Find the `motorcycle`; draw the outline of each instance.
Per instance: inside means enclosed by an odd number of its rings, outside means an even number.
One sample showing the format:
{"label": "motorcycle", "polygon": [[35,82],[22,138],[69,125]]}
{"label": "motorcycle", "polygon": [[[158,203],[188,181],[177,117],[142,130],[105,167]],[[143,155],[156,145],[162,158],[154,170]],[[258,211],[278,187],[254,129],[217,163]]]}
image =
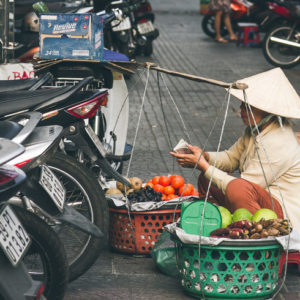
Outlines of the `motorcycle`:
{"label": "motorcycle", "polygon": [[[24,152],[24,147],[9,140],[0,138],[0,143],[0,189],[1,199],[0,226],[1,230],[0,239],[0,243],[2,250],[0,253],[0,274],[1,278],[0,287],[0,298],[9,300],[22,299],[45,299],[43,293],[53,299],[62,299],[67,286],[68,267],[65,252],[62,244],[54,231],[42,220],[34,214],[14,205],[9,204],[9,199],[17,193],[26,180],[26,174],[18,168],[3,164],[20,155]],[[35,265],[43,263],[44,279],[37,275]],[[6,132],[11,135],[11,129]]]}
{"label": "motorcycle", "polygon": [[[153,51],[152,41],[159,36],[159,31],[153,26],[154,19],[154,15],[152,11],[152,8],[149,2],[144,0],[132,2],[123,0],[119,1],[113,1],[100,7],[106,9],[103,11],[110,12],[116,9],[121,9],[123,16],[123,20],[113,20],[104,28],[104,38],[105,46],[109,49],[123,53],[130,58],[134,58],[137,55],[143,54],[146,56],[150,56]],[[95,6],[95,12],[97,12],[98,6]]]}
{"label": "motorcycle", "polygon": [[[270,25],[268,20],[270,15],[270,8],[273,2],[271,2],[264,0],[249,0],[251,1],[243,0],[231,0],[231,22],[233,30],[237,31],[239,22],[247,22],[256,23],[258,26],[260,31],[263,32],[267,31]],[[214,20],[215,18],[213,12],[208,11],[203,18],[201,24],[203,32],[207,35],[211,37],[215,37],[215,29]],[[227,34],[227,30],[225,26],[223,19],[221,22],[221,35],[223,36]]]}
{"label": "motorcycle", "polygon": [[[99,228],[106,232],[107,208],[103,193],[98,183],[90,172],[84,173],[85,169],[67,157],[56,156],[55,151],[61,137],[61,126],[51,126],[35,127],[40,120],[41,114],[37,113],[26,113],[28,114],[14,117],[14,121],[0,121],[0,136],[4,136],[8,130],[12,135],[6,137],[22,143],[26,146],[26,152],[8,163],[20,167],[28,173],[27,183],[22,189],[22,194],[10,200],[14,203],[19,205],[23,204],[28,209],[37,213],[50,224],[56,230],[66,247],[70,269],[70,280],[75,279],[89,268],[98,256],[106,238]],[[24,118],[29,119],[23,129],[20,124],[24,123]],[[29,198],[33,203],[27,200]]]}
{"label": "motorcycle", "polygon": [[272,28],[267,32],[263,41],[262,47],[264,56],[268,62],[275,66],[286,68],[291,68],[299,64],[300,60],[300,4],[284,3],[286,4],[281,3],[281,14],[277,17],[284,20],[277,25]]}
{"label": "motorcycle", "polygon": [[[98,91],[83,91],[79,93],[78,91],[92,80],[91,76],[76,85],[63,88],[44,89],[31,92],[26,91],[0,94],[2,101],[4,94],[9,102],[14,98],[15,104],[4,109],[1,117],[5,119],[4,114],[14,113],[18,110],[30,109],[35,109],[44,113],[42,123],[48,125],[59,124],[65,127],[62,137],[67,140],[62,148],[63,152],[71,154],[77,151],[95,159],[96,167],[98,171],[103,170],[119,179],[124,181],[123,177],[112,169],[110,165],[105,159],[105,151],[99,139],[91,129],[89,125],[84,123],[83,118],[91,117],[97,110],[100,105],[105,103],[107,99],[107,94],[106,90]],[[67,203],[80,211],[84,211],[87,216],[91,221],[99,226],[105,233],[107,230],[108,211],[105,197],[94,173],[88,170],[71,157],[67,156],[62,153],[56,153],[52,159],[47,160],[47,164],[64,183],[70,195],[68,199]],[[83,242],[75,244],[69,257],[70,267],[70,280],[74,280],[89,268],[98,257],[101,249],[105,243],[101,240],[88,234],[84,235],[80,234],[77,239]],[[83,196],[79,200],[78,192]],[[90,166],[95,172],[95,165]],[[30,157],[24,158],[26,162]],[[127,181],[123,182],[128,185]]]}
{"label": "motorcycle", "polygon": [[133,11],[133,14],[131,14],[133,27],[135,29],[136,37],[135,35],[136,45],[136,55],[144,54],[146,56],[150,56],[153,52],[153,41],[159,36],[159,32],[157,28],[153,25],[155,18],[150,2],[146,0],[141,0],[139,8]]}

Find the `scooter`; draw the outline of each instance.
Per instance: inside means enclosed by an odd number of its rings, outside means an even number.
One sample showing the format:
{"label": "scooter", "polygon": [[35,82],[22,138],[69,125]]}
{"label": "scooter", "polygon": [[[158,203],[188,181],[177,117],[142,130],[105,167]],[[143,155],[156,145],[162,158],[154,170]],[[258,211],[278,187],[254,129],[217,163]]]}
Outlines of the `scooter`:
{"label": "scooter", "polygon": [[[66,257],[63,246],[56,234],[48,225],[34,214],[13,205],[9,204],[9,199],[15,195],[26,181],[26,174],[18,168],[13,166],[3,165],[15,157],[18,156],[24,152],[24,147],[9,140],[0,138],[0,188],[1,200],[0,225],[1,230],[0,239],[0,245],[2,249],[0,252],[0,298],[9,300],[42,299],[46,298],[43,296],[46,283],[47,287],[46,294],[54,299],[62,299],[67,286],[68,267]],[[33,280],[36,276],[32,272],[30,261],[34,263],[38,257],[44,261],[44,269],[45,275],[49,280],[48,282],[39,281]],[[52,281],[52,288],[49,286],[50,278]]]}
{"label": "scooter", "polygon": [[[91,211],[91,215],[87,216],[83,215],[79,201],[82,201],[77,193],[76,199],[77,205],[66,201],[66,193],[65,186],[56,178],[57,171],[47,165],[48,161],[51,163],[53,156],[61,139],[62,127],[54,125],[50,126],[35,127],[40,122],[42,115],[36,112],[19,114],[9,121],[0,121],[0,135],[23,144],[26,148],[25,152],[9,162],[9,164],[18,166],[25,170],[28,175],[28,179],[17,197],[10,199],[11,203],[24,207],[28,210],[36,213],[60,233],[66,233],[65,230],[69,228],[73,228],[72,232],[76,236],[76,229],[80,230],[82,233],[86,233],[85,242],[79,247],[80,238],[76,238],[74,242],[80,253],[70,257],[69,261],[72,279],[74,279],[87,270],[99,255],[100,248],[101,244],[105,243],[104,235],[95,223],[105,230],[105,208],[101,211],[101,206],[107,203],[97,205],[99,210]],[[67,176],[71,167],[76,172],[80,174],[80,168],[73,164],[69,168],[64,170],[64,175]],[[66,238],[64,234],[61,240],[65,243],[71,244],[70,237]],[[95,186],[91,185],[95,192],[99,191],[99,186],[96,182]],[[66,165],[69,158],[63,158],[62,164]],[[89,203],[90,209],[94,208],[93,203]],[[85,254],[89,254],[88,258],[80,256]],[[90,176],[87,172],[84,176]],[[101,189],[98,197],[101,197]],[[92,177],[89,181],[94,181]],[[77,212],[77,207],[81,213]],[[70,184],[71,179],[67,180]],[[94,201],[99,199],[96,197]],[[75,249],[70,252],[73,253]]]}
{"label": "scooter", "polygon": [[[285,68],[290,68],[295,66],[300,63],[300,4],[288,3],[281,3],[281,6],[276,6],[277,15],[276,20],[279,22],[267,32],[263,41],[262,50],[263,48],[263,53],[268,62],[275,66]],[[276,18],[274,16],[273,20]]]}
{"label": "scooter", "polygon": [[[231,22],[233,30],[236,31],[238,28],[238,22],[252,22],[257,23],[261,31],[266,31],[267,29],[265,22],[266,12],[268,12],[269,3],[265,0],[249,0],[251,1],[243,0],[231,0]],[[213,12],[209,11],[203,18],[201,24],[203,32],[207,35],[211,37],[215,37],[215,27],[214,23],[215,17]],[[227,30],[225,26],[223,19],[221,25],[221,35],[223,36],[227,34]]]}
{"label": "scooter", "polygon": [[152,10],[152,7],[149,1],[145,0],[140,0],[140,7],[136,10],[134,10],[132,18],[132,23],[136,33],[136,37],[135,38],[137,46],[136,49],[136,55],[143,54],[146,56],[150,56],[153,52],[153,42],[159,35],[159,30],[153,25],[155,18],[155,16]]}

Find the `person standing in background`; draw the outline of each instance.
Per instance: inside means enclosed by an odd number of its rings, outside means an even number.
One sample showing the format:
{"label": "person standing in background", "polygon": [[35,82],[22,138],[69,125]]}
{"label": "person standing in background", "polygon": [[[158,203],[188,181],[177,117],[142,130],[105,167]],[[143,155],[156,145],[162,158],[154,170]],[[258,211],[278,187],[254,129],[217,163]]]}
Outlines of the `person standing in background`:
{"label": "person standing in background", "polygon": [[214,22],[216,33],[215,40],[218,42],[223,43],[227,43],[228,41],[221,36],[221,27],[222,15],[224,15],[224,22],[227,29],[229,33],[229,41],[236,41],[237,39],[236,35],[235,34],[232,29],[230,17],[230,9],[231,11],[230,5],[231,1],[229,0],[211,0],[209,4],[209,9],[214,12],[215,12],[215,24]]}

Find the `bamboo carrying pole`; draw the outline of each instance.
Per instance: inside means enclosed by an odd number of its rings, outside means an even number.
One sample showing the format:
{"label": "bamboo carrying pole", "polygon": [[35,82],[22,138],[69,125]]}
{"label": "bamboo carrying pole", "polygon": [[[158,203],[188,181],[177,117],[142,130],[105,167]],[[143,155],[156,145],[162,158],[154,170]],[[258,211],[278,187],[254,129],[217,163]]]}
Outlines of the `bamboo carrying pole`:
{"label": "bamboo carrying pole", "polygon": [[239,89],[243,90],[248,88],[248,85],[240,82],[228,83],[208,78],[196,76],[194,75],[184,73],[173,71],[159,67],[153,63],[146,62],[148,63],[145,63],[145,67],[151,69],[156,70],[160,72],[168,74],[173,76],[180,77],[194,81],[199,82],[204,82],[226,88],[230,87],[235,89]]}

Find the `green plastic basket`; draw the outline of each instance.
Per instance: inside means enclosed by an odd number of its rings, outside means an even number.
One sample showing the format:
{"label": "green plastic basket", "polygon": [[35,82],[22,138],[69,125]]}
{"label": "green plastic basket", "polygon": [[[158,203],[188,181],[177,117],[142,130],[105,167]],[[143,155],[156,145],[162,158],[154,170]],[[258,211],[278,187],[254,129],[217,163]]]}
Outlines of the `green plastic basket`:
{"label": "green plastic basket", "polygon": [[278,274],[280,257],[282,250],[281,245],[277,243],[269,245],[257,246],[212,246],[202,245],[200,249],[200,267],[199,264],[199,248],[198,244],[185,244],[174,238],[176,246],[177,262],[181,276],[183,289],[189,294],[198,298],[203,298],[203,293],[206,299],[265,299],[273,293],[278,284]]}

